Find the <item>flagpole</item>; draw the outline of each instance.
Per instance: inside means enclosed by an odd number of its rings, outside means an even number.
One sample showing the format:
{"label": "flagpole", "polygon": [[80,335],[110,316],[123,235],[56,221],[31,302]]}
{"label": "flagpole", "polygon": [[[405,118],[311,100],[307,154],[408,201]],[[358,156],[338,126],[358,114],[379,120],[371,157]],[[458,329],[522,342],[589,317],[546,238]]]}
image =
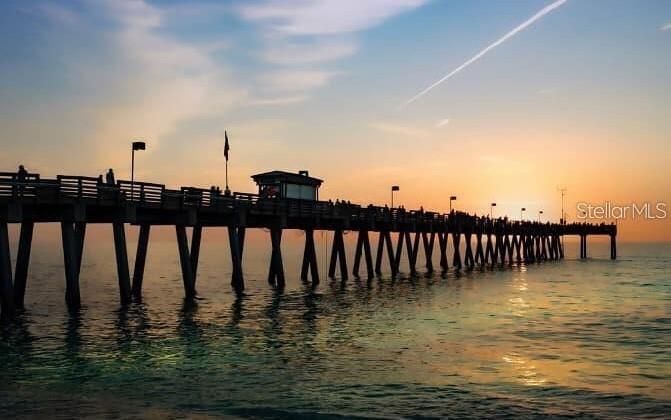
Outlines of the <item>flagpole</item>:
{"label": "flagpole", "polygon": [[226,182],[225,195],[228,196],[230,195],[230,192],[228,180],[228,172],[229,150],[229,143],[227,133],[225,130],[225,139],[224,152],[224,156],[226,161],[225,168],[225,176]]}

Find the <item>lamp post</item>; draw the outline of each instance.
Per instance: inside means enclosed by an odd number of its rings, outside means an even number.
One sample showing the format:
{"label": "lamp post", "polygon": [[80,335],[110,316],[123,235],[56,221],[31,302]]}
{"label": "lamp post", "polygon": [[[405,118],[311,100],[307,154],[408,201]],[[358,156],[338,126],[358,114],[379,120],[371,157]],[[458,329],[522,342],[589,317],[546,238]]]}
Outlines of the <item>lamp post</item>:
{"label": "lamp post", "polygon": [[558,188],[561,193],[561,200],[562,198],[561,205],[562,212],[561,215],[561,224],[566,224],[566,216],[564,208],[564,198],[567,191],[567,188],[563,187],[559,188]]}
{"label": "lamp post", "polygon": [[397,185],[392,185],[391,188],[391,208],[394,208],[394,192],[401,190],[399,189],[401,188]]}
{"label": "lamp post", "polygon": [[494,202],[493,201],[490,205],[490,218],[493,219],[493,207],[495,207],[498,205]]}
{"label": "lamp post", "polygon": [[541,221],[541,216],[544,212],[545,211],[541,210],[540,209],[538,218],[539,224]]}
{"label": "lamp post", "polygon": [[520,217],[520,221],[523,221],[523,215],[526,210],[526,208],[524,207],[521,208]]}
{"label": "lamp post", "polygon": [[452,202],[457,200],[457,197],[455,196],[450,196],[449,203],[450,213],[452,213]]}
{"label": "lamp post", "polygon": [[142,141],[133,141],[132,144],[132,150],[131,173],[131,200],[133,200],[134,194],[134,159],[135,151],[138,150],[146,150],[146,143]]}

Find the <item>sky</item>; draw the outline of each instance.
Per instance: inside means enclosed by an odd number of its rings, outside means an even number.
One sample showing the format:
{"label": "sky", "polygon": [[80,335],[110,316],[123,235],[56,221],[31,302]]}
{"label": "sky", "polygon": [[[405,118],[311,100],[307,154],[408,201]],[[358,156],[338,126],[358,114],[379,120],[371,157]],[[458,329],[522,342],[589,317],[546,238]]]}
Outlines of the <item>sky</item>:
{"label": "sky", "polygon": [[561,187],[566,189],[565,206],[569,221],[577,217],[576,203],[652,204],[669,203],[666,220],[620,220],[620,237],[626,240],[671,241],[671,106],[671,1],[631,0],[303,0],[187,1],[165,0],[2,0],[0,12],[0,168],[12,171],[20,164],[47,177],[59,174],[97,175],[113,167],[118,178],[130,178],[130,144],[135,138],[147,141],[147,149],[136,156],[136,178],[175,187],[224,185],[224,130],[230,138],[230,186],[237,191],[255,191],[250,175],[267,170],[305,170],[325,180],[319,197],[378,204],[389,203],[391,184],[401,186],[394,201],[407,207],[447,211],[450,195],[457,195],[456,208],[478,214],[490,213],[490,203],[496,201],[495,216],[520,217],[520,208],[526,207],[525,218],[557,220],[561,217]]}

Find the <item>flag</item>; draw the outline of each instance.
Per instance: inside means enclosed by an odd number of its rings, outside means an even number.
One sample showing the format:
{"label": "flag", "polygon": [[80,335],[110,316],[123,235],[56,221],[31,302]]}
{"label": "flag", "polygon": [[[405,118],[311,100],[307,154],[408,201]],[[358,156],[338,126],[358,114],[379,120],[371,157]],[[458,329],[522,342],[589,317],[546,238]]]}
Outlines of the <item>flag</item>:
{"label": "flag", "polygon": [[140,150],[144,150],[146,149],[146,145],[145,142],[140,141],[136,141],[132,143],[132,150],[135,151]]}
{"label": "flag", "polygon": [[229,157],[229,148],[230,150],[229,141],[227,136],[227,132],[225,130],[225,138],[224,155],[226,160],[228,161]]}
{"label": "flag", "polygon": [[394,191],[399,191],[400,189],[400,187],[396,185],[395,185],[391,187],[391,190]]}
{"label": "flag", "polygon": [[450,200],[452,201],[457,200],[457,197],[455,196],[450,196]]}

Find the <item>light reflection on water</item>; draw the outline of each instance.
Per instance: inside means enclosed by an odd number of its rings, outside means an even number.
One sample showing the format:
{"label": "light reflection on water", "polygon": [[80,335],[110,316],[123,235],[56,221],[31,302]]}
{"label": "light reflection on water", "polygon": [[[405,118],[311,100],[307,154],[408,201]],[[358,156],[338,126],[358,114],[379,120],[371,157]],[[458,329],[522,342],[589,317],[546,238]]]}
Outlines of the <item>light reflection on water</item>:
{"label": "light reflection on water", "polygon": [[616,417],[671,413],[670,309],[669,247],[649,248],[647,256],[640,248],[621,246],[621,260],[570,261],[492,271],[376,280],[324,281],[315,289],[297,280],[300,245],[286,245],[287,290],[279,293],[266,285],[267,249],[246,249],[246,293],[237,297],[228,286],[230,271],[225,243],[205,241],[198,280],[199,301],[184,303],[174,243],[151,243],[143,303],[119,309],[111,248],[87,249],[82,276],[82,310],[72,315],[64,309],[60,250],[47,247],[35,249],[27,296],[27,310],[14,325],[4,328],[1,350],[0,416],[102,416],[187,416],[294,417],[324,415],[469,417],[550,415]]}

